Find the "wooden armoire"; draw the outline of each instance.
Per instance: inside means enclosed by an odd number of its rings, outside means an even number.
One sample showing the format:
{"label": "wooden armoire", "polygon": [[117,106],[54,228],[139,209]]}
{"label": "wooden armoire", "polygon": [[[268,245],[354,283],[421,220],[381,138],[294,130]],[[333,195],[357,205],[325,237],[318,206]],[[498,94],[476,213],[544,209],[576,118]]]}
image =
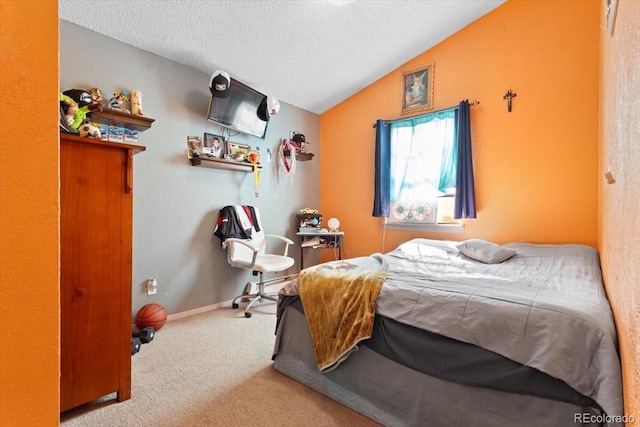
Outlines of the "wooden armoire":
{"label": "wooden armoire", "polygon": [[66,134],[60,134],[60,207],[61,263],[60,289],[61,301],[61,362],[60,407],[61,412],[115,392],[119,402],[131,398],[132,237],[133,155],[146,149],[142,146],[109,142]]}

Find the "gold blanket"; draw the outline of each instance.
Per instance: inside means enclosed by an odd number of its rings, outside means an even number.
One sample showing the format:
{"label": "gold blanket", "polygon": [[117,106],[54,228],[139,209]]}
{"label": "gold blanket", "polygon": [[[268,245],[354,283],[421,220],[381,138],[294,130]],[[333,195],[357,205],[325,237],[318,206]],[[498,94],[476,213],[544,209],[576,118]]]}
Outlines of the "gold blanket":
{"label": "gold blanket", "polygon": [[304,309],[314,347],[317,364],[320,372],[326,372],[333,369],[353,351],[357,349],[357,343],[371,337],[372,333],[376,303],[381,287],[387,276],[388,269],[380,258],[373,257],[363,257],[340,261],[334,261],[303,269],[298,278],[298,290]]}

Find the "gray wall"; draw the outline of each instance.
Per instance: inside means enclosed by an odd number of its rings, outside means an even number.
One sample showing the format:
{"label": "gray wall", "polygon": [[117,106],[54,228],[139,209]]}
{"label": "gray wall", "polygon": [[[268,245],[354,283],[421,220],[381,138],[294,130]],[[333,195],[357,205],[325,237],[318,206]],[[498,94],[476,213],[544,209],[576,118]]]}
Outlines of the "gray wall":
{"label": "gray wall", "polygon": [[[133,278],[133,316],[142,305],[152,302],[160,303],[172,314],[207,306],[232,299],[253,279],[250,272],[229,267],[218,238],[212,235],[219,209],[231,203],[258,206],[266,233],[286,235],[297,243],[291,250],[297,263],[288,273],[297,272],[299,247],[296,237],[295,212],[301,208],[319,206],[319,145],[319,119],[317,115],[282,102],[279,113],[271,118],[265,140],[241,134],[233,135],[229,140],[260,147],[263,167],[261,174],[259,197],[254,197],[253,174],[247,173],[191,166],[186,155],[187,135],[222,134],[224,129],[205,120],[211,93],[208,88],[210,75],[128,45],[66,21],[60,20],[60,90],[100,88],[105,99],[115,92],[141,90],[145,116],[156,119],[151,128],[140,134],[140,143],[148,149],[134,157]],[[281,138],[287,138],[291,129],[305,134],[315,155],[312,161],[298,162],[293,184],[287,184],[278,176],[276,155]],[[152,276],[158,280],[158,295],[147,296],[144,281]],[[266,148],[273,150],[274,157],[271,163],[266,161]],[[259,82],[242,82],[258,89]]]}

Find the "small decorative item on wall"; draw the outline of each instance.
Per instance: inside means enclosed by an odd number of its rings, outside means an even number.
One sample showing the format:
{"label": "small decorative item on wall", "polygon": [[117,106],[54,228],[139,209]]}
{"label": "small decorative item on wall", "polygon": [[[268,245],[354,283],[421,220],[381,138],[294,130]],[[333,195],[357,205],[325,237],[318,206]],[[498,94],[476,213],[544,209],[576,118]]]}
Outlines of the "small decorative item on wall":
{"label": "small decorative item on wall", "polygon": [[402,115],[415,113],[431,109],[433,109],[433,90],[434,64],[430,64],[424,67],[402,73]]}
{"label": "small decorative item on wall", "polygon": [[512,111],[512,99],[518,95],[510,90],[510,88],[503,97],[503,99],[507,100],[507,111],[510,112]]}
{"label": "small decorative item on wall", "polygon": [[233,142],[227,142],[227,156],[234,160],[242,162],[246,159],[245,158],[250,151],[250,146],[246,144],[242,144]]}
{"label": "small decorative item on wall", "polygon": [[223,136],[206,133],[205,132],[204,137],[203,153],[208,157],[217,158],[224,158],[225,152],[225,141]]}
{"label": "small decorative item on wall", "polygon": [[614,35],[613,34],[616,17],[617,14],[618,0],[605,0],[605,14],[607,21],[607,29],[610,36]]}
{"label": "small decorative item on wall", "polygon": [[188,158],[191,159],[194,157],[200,157],[203,151],[202,138],[199,136],[188,136],[187,144],[188,150]]}

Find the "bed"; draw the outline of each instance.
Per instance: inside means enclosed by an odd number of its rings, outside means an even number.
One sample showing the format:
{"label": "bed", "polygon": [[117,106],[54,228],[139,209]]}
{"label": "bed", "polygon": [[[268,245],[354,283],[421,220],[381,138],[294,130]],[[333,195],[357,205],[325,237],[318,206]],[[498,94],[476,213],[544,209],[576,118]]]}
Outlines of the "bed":
{"label": "bed", "polygon": [[624,425],[621,374],[613,316],[604,290],[597,251],[590,246],[575,244],[556,245],[517,243],[498,245],[474,239],[463,243],[413,238],[387,253],[325,263],[302,270],[298,278],[279,292],[274,360],[274,369],[386,426],[620,426]]}

